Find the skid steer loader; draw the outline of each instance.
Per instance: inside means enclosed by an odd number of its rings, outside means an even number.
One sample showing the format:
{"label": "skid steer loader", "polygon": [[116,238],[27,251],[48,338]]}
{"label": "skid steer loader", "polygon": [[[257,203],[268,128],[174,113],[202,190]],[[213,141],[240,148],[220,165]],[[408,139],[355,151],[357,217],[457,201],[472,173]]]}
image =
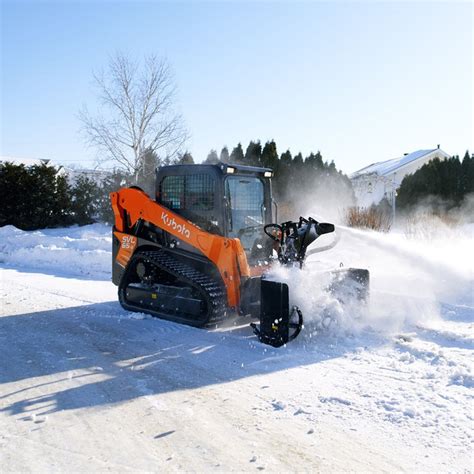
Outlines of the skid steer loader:
{"label": "skid steer loader", "polygon": [[[271,266],[277,264],[302,267],[310,244],[321,235],[335,231],[332,224],[318,222],[311,218],[277,224],[277,205],[272,198],[271,181],[272,169],[226,164],[213,165],[174,165],[162,167],[156,173],[156,195],[152,199],[138,187],[124,188],[110,194],[115,220],[113,231],[113,281],[118,287],[119,302],[126,310],[144,312],[160,318],[199,327],[214,325],[233,314],[248,315],[260,320],[259,326],[252,324],[255,333],[261,342],[278,347],[295,338],[303,328],[303,315],[297,306],[290,308],[288,287],[286,283],[268,280],[266,275]],[[334,288],[349,280],[356,288],[358,299],[367,298],[369,274],[367,270],[347,268],[334,272]]]}

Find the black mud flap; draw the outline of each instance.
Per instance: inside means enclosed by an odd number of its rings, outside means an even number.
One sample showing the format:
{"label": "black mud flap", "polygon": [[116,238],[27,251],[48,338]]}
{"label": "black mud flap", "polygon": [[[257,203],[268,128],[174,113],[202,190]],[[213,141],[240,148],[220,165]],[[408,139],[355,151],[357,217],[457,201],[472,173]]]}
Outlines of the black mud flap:
{"label": "black mud flap", "polygon": [[254,332],[262,343],[268,344],[274,347],[279,347],[296,338],[303,327],[303,319],[302,314],[298,307],[294,306],[290,314],[288,285],[284,283],[264,280],[261,280],[261,295],[260,328],[255,324],[251,324]]}

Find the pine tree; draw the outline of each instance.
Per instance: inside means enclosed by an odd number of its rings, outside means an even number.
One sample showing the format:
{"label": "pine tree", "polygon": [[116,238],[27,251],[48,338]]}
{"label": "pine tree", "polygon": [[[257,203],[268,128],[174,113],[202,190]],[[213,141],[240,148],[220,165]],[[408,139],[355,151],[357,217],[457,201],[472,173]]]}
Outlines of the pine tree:
{"label": "pine tree", "polygon": [[71,190],[72,204],[71,202],[72,218],[75,224],[84,225],[93,223],[98,216],[98,208],[101,192],[99,186],[92,180],[85,176],[79,176]]}
{"label": "pine tree", "polygon": [[313,171],[316,169],[316,155],[312,152],[304,159],[305,169],[312,172]]}
{"label": "pine tree", "polygon": [[263,167],[271,168],[276,173],[278,172],[277,167],[278,169],[278,154],[276,144],[274,140],[266,142],[262,152],[261,163]]}
{"label": "pine tree", "polygon": [[205,161],[203,162],[206,164],[215,164],[219,163],[219,159],[216,150],[212,149],[209,153]]}
{"label": "pine tree", "polygon": [[192,154],[189,152],[187,151],[179,158],[178,163],[179,164],[194,164],[194,160]]}
{"label": "pine tree", "polygon": [[260,141],[254,142],[250,141],[245,154],[244,159],[244,163],[249,166],[261,166],[262,158],[262,147]]}
{"label": "pine tree", "polygon": [[29,178],[28,172],[24,164],[16,165],[10,162],[0,163],[0,188],[2,191],[2,202],[0,208],[0,226],[9,225],[13,225],[19,228],[24,228],[23,223],[24,223],[30,202],[34,203],[33,199],[30,196],[36,192],[32,189],[33,183]]}
{"label": "pine tree", "polygon": [[462,171],[461,186],[463,194],[464,195],[474,192],[474,155],[472,158],[467,150],[463,158],[461,166],[462,166]]}
{"label": "pine tree", "polygon": [[288,149],[286,152],[282,153],[281,158],[280,156],[281,166],[283,168],[287,168],[287,169],[291,166],[292,160],[292,155],[290,150]]}
{"label": "pine tree", "polygon": [[10,163],[2,163],[0,167],[0,188],[4,194],[0,214],[0,225],[13,225],[21,229],[27,230],[68,225],[72,222],[71,217],[71,197],[70,188],[66,178],[58,168],[44,164],[27,167],[23,165],[17,165]]}
{"label": "pine tree", "polygon": [[304,161],[303,162],[303,157],[301,152],[299,152],[293,159],[292,165],[295,170],[299,170],[302,169]]}
{"label": "pine tree", "polygon": [[274,180],[275,184],[274,188],[274,192],[278,201],[282,202],[286,201],[287,195],[287,188],[289,184],[291,173],[292,154],[290,150],[288,150],[282,154],[279,160],[276,172],[274,176]]}
{"label": "pine tree", "polygon": [[323,160],[322,155],[319,150],[318,150],[315,156],[315,168],[319,170],[323,170],[324,168],[324,164]]}
{"label": "pine tree", "polygon": [[241,143],[239,142],[238,144],[232,151],[229,158],[229,162],[235,164],[242,164],[244,161],[244,155]]}
{"label": "pine tree", "polygon": [[469,191],[469,177],[465,177],[469,169],[469,156],[467,155],[461,164],[458,155],[445,160],[435,158],[424,165],[413,174],[406,176],[403,180],[398,191],[398,195],[397,202],[399,207],[407,209],[421,203],[425,199],[429,197],[437,197],[442,199],[440,200],[431,202],[433,206],[443,205],[443,210],[446,210],[454,206],[458,206]]}
{"label": "pine tree", "polygon": [[221,151],[220,156],[220,161],[223,163],[229,163],[229,159],[230,159],[228,148],[225,146],[224,146]]}
{"label": "pine tree", "polygon": [[142,166],[138,172],[137,177],[136,185],[145,191],[148,195],[153,196],[154,192],[155,182],[156,170],[159,164],[159,160],[158,157],[154,151],[150,149],[146,149],[144,153],[142,160]]}
{"label": "pine tree", "polygon": [[72,215],[72,198],[71,187],[68,182],[67,177],[68,176],[57,173],[54,185],[54,204],[52,207],[51,220],[47,227],[60,227],[70,225],[74,222]]}
{"label": "pine tree", "polygon": [[305,159],[305,164],[311,172],[320,172],[324,169],[324,165],[323,161],[322,156],[319,150],[318,150],[316,154],[312,153]]}
{"label": "pine tree", "polygon": [[114,222],[114,216],[110,199],[110,193],[114,192],[124,187],[128,187],[132,185],[134,181],[133,176],[131,176],[122,170],[114,170],[110,175],[106,177],[100,185],[100,189],[97,204],[97,215],[99,221],[110,224]]}
{"label": "pine tree", "polygon": [[290,188],[296,189],[307,184],[311,177],[305,173],[304,166],[304,162],[303,157],[301,152],[300,152],[294,156],[291,166],[291,175],[289,181],[288,179],[288,184]]}
{"label": "pine tree", "polygon": [[70,218],[71,206],[70,187],[65,176],[61,174],[61,169],[45,164],[31,166],[28,171],[34,182],[34,190],[30,195],[30,199],[34,199],[35,202],[31,202],[31,206],[27,225],[32,226],[29,228],[39,228],[56,227],[64,225],[68,225],[72,222]]}

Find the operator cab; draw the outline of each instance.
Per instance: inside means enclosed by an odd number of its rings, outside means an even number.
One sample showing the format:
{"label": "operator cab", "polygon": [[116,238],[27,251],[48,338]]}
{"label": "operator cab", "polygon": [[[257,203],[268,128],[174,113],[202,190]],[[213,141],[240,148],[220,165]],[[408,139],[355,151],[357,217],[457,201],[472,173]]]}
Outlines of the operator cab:
{"label": "operator cab", "polygon": [[272,252],[271,240],[263,232],[264,225],[277,221],[272,219],[271,169],[229,164],[222,164],[216,165],[175,165],[163,167],[157,171],[156,188],[156,201],[199,226],[207,232],[233,238],[239,238],[245,251],[250,265],[257,265],[269,259]]}

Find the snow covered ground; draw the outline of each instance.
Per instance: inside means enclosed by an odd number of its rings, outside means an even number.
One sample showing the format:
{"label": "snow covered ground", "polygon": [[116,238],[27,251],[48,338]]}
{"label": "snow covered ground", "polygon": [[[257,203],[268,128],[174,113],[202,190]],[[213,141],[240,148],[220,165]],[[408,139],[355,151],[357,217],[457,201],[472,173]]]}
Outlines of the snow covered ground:
{"label": "snow covered ground", "polygon": [[[313,256],[303,272],[277,271],[279,278],[288,279],[293,302],[302,307],[307,323],[299,339],[278,350],[258,343],[246,323],[210,330],[200,330],[123,311],[116,300],[116,289],[110,282],[111,247],[110,228],[97,224],[91,226],[23,233],[12,227],[0,228],[1,302],[0,333],[0,465],[3,471],[232,471],[271,471],[472,472],[474,307],[472,228],[449,232],[428,240],[407,239],[399,233],[384,235],[341,228],[341,240],[333,250]],[[318,270],[326,263],[369,268],[371,272],[371,303],[364,311],[342,307],[322,290]],[[327,323],[323,307],[330,307],[332,319]]]}

